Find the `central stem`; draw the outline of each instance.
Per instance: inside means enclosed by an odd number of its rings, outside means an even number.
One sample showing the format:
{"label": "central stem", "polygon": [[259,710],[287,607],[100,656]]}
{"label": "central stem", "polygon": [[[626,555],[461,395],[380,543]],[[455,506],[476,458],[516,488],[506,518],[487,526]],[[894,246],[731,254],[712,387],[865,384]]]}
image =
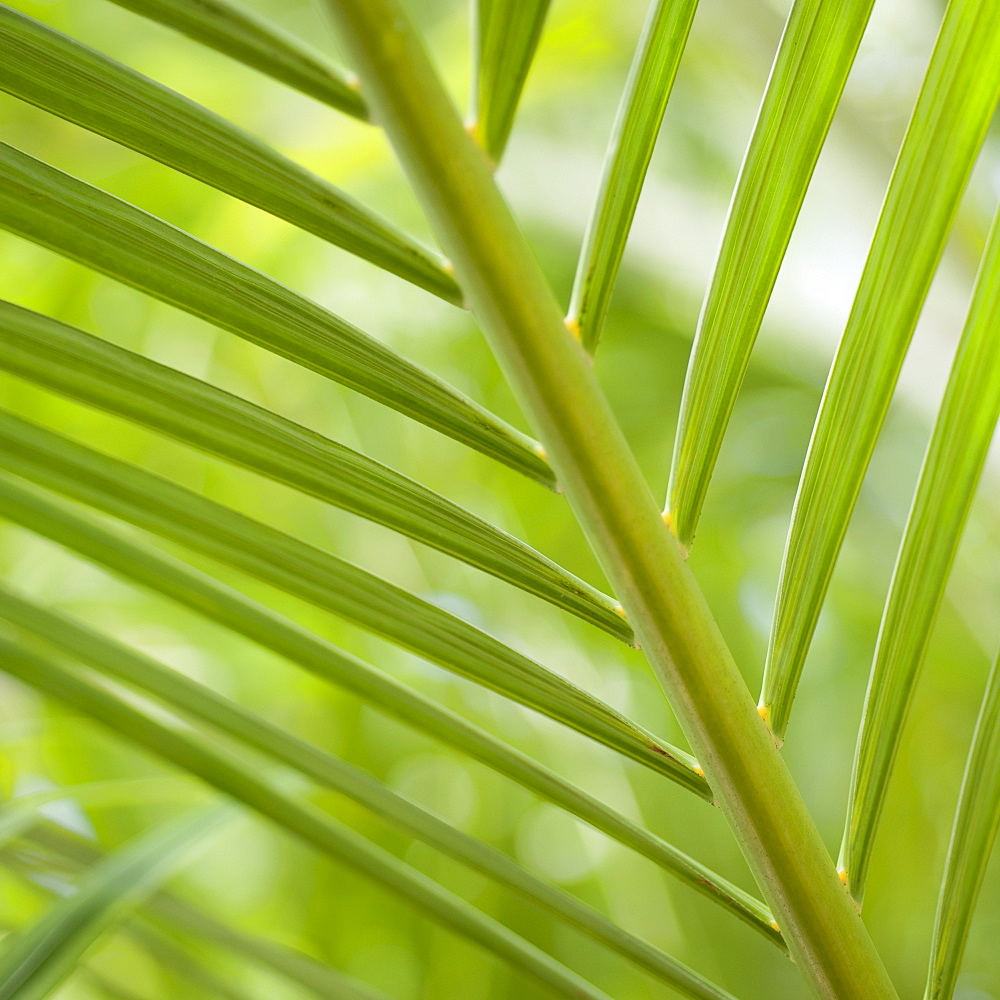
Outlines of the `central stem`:
{"label": "central stem", "polygon": [[895,993],[871,941],[701,593],[665,523],[592,372],[582,347],[565,329],[559,304],[496,186],[484,154],[468,135],[398,0],[328,0],[361,77],[363,90],[389,137],[454,265],[467,298],[512,386],[546,448],[568,500],[626,610],[648,658],[781,927],[795,961],[816,996],[834,1000],[895,1000]]}

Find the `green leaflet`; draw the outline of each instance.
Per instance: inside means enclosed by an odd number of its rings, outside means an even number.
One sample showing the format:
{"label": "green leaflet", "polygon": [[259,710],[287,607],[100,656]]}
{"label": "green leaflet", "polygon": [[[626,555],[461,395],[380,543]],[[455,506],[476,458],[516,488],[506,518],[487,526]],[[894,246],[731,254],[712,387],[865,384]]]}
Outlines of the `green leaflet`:
{"label": "green leaflet", "polygon": [[[126,918],[120,929],[122,933],[133,938],[165,968],[189,981],[218,1000],[249,1000],[246,994],[230,987],[179,947],[174,945],[162,934],[155,934],[136,922]],[[38,845],[39,838],[37,825],[23,839],[33,847],[46,852],[43,858],[33,858],[18,850],[0,852],[0,859],[4,872],[17,876],[22,884],[37,894],[51,898],[59,896],[60,892],[45,884],[37,876],[42,875],[49,879],[55,876],[67,881],[79,877],[82,864],[71,870],[62,857],[54,858],[46,845]],[[134,994],[124,991],[90,966],[82,963],[76,966],[74,973],[89,981],[111,1000],[140,1000]],[[39,826],[45,824],[47,832],[54,830],[65,832],[63,828],[44,820],[39,815],[37,819]],[[91,864],[95,865],[105,857],[102,852],[92,848],[89,859]]]}
{"label": "green leaflet", "polygon": [[[497,880],[501,884],[568,921],[602,943],[669,983],[683,982],[687,971],[654,947],[615,926],[603,915],[536,877],[501,852],[455,828],[408,801],[358,769],[302,741],[161,664],[88,629],[64,615],[47,611],[0,587],[0,617],[102,673],[118,679],[164,702],[172,710],[215,727],[254,750],[269,755],[322,785],[343,794],[418,839]],[[681,861],[673,871],[689,885],[721,903],[728,910],[768,935],[770,916],[761,904],[713,873],[678,856]]]}
{"label": "green leaflet", "polygon": [[825,593],[910,340],[963,191],[1000,96],[1000,5],[993,0],[951,0],[892,178],[852,310],[827,383],[799,485],[782,568],[761,699],[776,735],[784,736],[792,702]]}
{"label": "green leaflet", "polygon": [[222,0],[111,0],[116,4],[178,31],[199,42],[276,79],[332,107],[362,120],[367,120],[368,114],[355,77],[336,68],[299,40],[245,7]]}
{"label": "green leaflet", "polygon": [[554,477],[535,443],[429,373],[337,317],[266,276],[147,213],[0,142],[0,228],[4,228],[217,325],[376,400],[486,454],[551,487]]}
{"label": "green leaflet", "polygon": [[968,316],[916,490],[886,602],[860,731],[840,865],[847,873],[852,894],[860,902],[883,803],[921,664],[1000,413],[1000,216],[998,212],[989,237]]}
{"label": "green leaflet", "polygon": [[698,0],[654,0],[649,10],[612,131],[594,210],[589,220],[576,272],[566,324],[592,354],[596,349],[647,170],[691,26]]}
{"label": "green leaflet", "polygon": [[[184,815],[138,837],[110,854],[84,876],[76,892],[56,903],[41,920],[28,930],[8,941],[0,957],[0,1000],[43,1000],[73,971],[77,962],[90,945],[134,907],[185,860],[193,847],[200,844],[233,811],[216,807]],[[4,668],[10,660],[4,656]]]}
{"label": "green leaflet", "polygon": [[[389,1000],[385,995],[330,966],[303,953],[225,924],[202,909],[161,888],[148,897],[131,920],[124,925],[124,930],[157,958],[161,965],[173,969],[210,994],[235,1000],[246,999],[209,971],[184,948],[175,942],[179,938],[202,944],[208,943],[272,970],[282,977],[301,986],[324,1000],[334,997],[345,1000]],[[44,854],[40,864],[50,872],[58,866],[73,875],[77,869],[97,864],[104,854],[91,843],[48,820],[42,820],[25,838]],[[27,875],[26,864],[30,861],[23,855],[6,857],[12,870]],[[46,890],[33,879],[30,884],[37,890]]]}
{"label": "green leaflet", "polygon": [[690,549],[718,454],[792,231],[873,6],[873,0],[796,0],[788,19],[751,140],[740,171],[712,280],[703,306],[686,375],[667,496],[668,517],[681,544]]}
{"label": "green leaflet", "polygon": [[964,949],[980,891],[1000,825],[1000,657],[991,671],[974,734],[959,797],[937,909],[925,1000],[952,1000]]}
{"label": "green leaflet", "polygon": [[[529,757],[461,717],[275,613],[201,573],[149,547],[126,540],[33,492],[25,491],[0,476],[0,514],[18,524],[75,551],[127,579],[168,597],[278,654],[323,679],[347,689],[370,704],[515,781],[534,794],[568,811],[613,839],[668,870],[694,864],[669,845]],[[703,780],[693,790],[707,799],[710,793]]]}
{"label": "green leaflet", "polygon": [[470,129],[494,164],[499,164],[511,132],[518,104],[540,37],[551,0],[473,0],[474,36],[475,34],[471,117]]}
{"label": "green leaflet", "polygon": [[286,158],[255,137],[187,98],[6,6],[0,4],[0,46],[5,54],[0,66],[0,89],[185,173],[345,249],[455,304],[461,304],[461,293],[441,259],[331,185]]}
{"label": "green leaflet", "polygon": [[0,638],[0,649],[4,671],[87,714],[128,740],[211,785],[337,861],[356,870],[417,907],[434,920],[477,943],[561,995],[580,1000],[610,1000],[604,994],[540,950],[411,867],[330,818],[316,807],[291,797],[232,754],[191,733],[169,727],[130,706],[97,685]]}
{"label": "green leaflet", "polygon": [[697,789],[700,781],[693,760],[682,751],[667,746],[589,694],[451,614],[347,562],[132,465],[113,459],[9,414],[0,412],[0,452],[6,469],[238,569],[354,623],[444,667],[538,711],[686,785]]}
{"label": "green leaflet", "polygon": [[0,300],[0,367],[48,388],[135,421],[397,531],[474,565],[577,615],[628,643],[633,641],[631,629],[613,601],[512,536],[391,469],[288,420],[202,382],[54,320]]}

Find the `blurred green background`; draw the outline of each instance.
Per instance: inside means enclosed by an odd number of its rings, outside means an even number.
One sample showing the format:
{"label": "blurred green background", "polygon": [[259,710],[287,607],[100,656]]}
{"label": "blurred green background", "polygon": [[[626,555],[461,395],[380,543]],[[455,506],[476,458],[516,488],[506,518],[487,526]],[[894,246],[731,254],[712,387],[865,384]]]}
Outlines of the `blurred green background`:
{"label": "blurred green background", "polygon": [[[14,586],[151,654],[378,776],[390,786],[588,901],[747,1000],[802,995],[795,970],[757,935],[624,849],[504,780],[196,616],[140,591],[22,530],[0,525],[1,571]],[[797,478],[832,351],[843,326],[892,165],[934,38],[941,5],[930,0],[880,0],[797,229],[718,468],[691,562],[752,689],[759,683],[780,559]],[[657,495],[665,488],[683,370],[730,194],[787,10],[787,0],[702,0],[654,158],[597,362],[597,371]],[[385,462],[501,525],[597,585],[607,585],[563,501],[468,450],[284,360],[13,237],[0,234],[0,294],[235,392]],[[839,843],[855,733],[892,563],[1000,180],[1000,141],[992,135],[933,290],[844,550],[803,680],[785,752],[833,852]],[[640,655],[510,587],[380,528],[133,426],[0,375],[1,404],[316,543],[462,615],[672,739],[681,740],[672,717]],[[319,301],[524,427],[524,422],[470,316],[287,225],[87,132],[0,95],[3,139],[165,218]],[[1000,624],[1000,455],[994,454],[979,493],[919,687],[866,894],[866,918],[903,997],[921,989],[937,887],[968,741]],[[310,953],[399,999],[532,1000],[545,994],[480,949],[433,925],[384,892],[249,817],[215,840],[173,887],[225,922]],[[499,180],[565,301],[612,120],[645,11],[643,0],[555,0]],[[101,0],[19,0],[13,5],[224,114],[426,240],[429,230],[380,133],[300,97],[247,69]],[[201,561],[203,567],[485,726],[749,889],[751,880],[720,814],[610,752],[257,582]],[[0,790],[4,798],[97,779],[152,778],[104,806],[65,800],[46,808],[47,817],[110,848],[204,793],[87,720],[0,676]],[[652,980],[483,879],[331,794],[313,796],[326,809],[539,944],[621,1000],[664,995]],[[251,997],[284,1000],[306,995],[258,965],[189,938],[180,943],[201,975],[125,929],[108,936],[87,962],[109,980],[148,1000],[217,996],[207,972]],[[994,865],[982,895],[958,996],[962,1000],[1000,998],[1000,865]],[[412,0],[411,7],[462,107],[469,87],[468,5],[458,0]],[[316,5],[303,0],[257,0],[252,6],[336,58],[337,46]],[[13,872],[0,870],[0,925],[21,926],[43,911],[50,897]],[[104,995],[81,973],[57,994],[66,1000]],[[41,883],[60,892],[64,872]]]}

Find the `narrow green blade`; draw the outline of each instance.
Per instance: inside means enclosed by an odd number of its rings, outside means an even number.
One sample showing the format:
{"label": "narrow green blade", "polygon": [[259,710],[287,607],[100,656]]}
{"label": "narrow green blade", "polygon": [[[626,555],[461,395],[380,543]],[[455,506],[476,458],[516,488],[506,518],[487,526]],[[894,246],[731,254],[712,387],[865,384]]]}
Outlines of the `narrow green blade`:
{"label": "narrow green blade", "polygon": [[[126,704],[97,685],[15,645],[0,639],[3,669],[28,684],[86,713],[128,740],[193,775],[256,812],[333,859],[356,870],[406,900],[440,924],[477,943],[522,972],[566,997],[606,1000],[610,998],[551,957],[421,873],[332,819],[312,805],[291,797],[238,758],[195,735],[165,725]],[[718,998],[726,995],[716,991],[688,995]]]}
{"label": "narrow green blade", "polygon": [[[101,673],[124,682],[156,698],[177,713],[213,726],[255,751],[266,754],[296,770],[321,785],[341,793],[420,840],[497,880],[500,884],[577,926],[600,942],[670,983],[677,970],[674,963],[657,949],[618,928],[598,912],[534,876],[503,853],[449,825],[342,760],[300,740],[197,683],[130,648],[89,630],[67,616],[43,609],[0,587],[0,617]],[[706,868],[676,851],[676,864],[670,872],[767,935],[771,918],[763,905]]]}
{"label": "narrow green blade", "polygon": [[591,354],[596,350],[648,167],[699,0],[654,0],[649,10],[616,117],[606,156],[595,207],[589,220],[578,263],[566,324]]}
{"label": "narrow green blade", "polygon": [[359,92],[356,78],[328,63],[326,59],[299,40],[245,7],[222,0],[111,0],[116,4],[173,29],[336,109],[365,121],[369,114]]}
{"label": "narrow green blade", "polygon": [[701,781],[690,755],[664,744],[586,692],[453,615],[345,561],[145,471],[92,450],[0,410],[0,454],[6,469],[247,573],[387,639],[435,663],[537,711],[691,788]]}
{"label": "narrow green blade", "polygon": [[875,0],[796,0],[788,19],[734,194],[718,258],[701,314],[686,375],[667,496],[667,517],[685,550],[691,547],[709,483],[762,320],[798,215]]}
{"label": "narrow green blade", "polygon": [[231,810],[214,807],[208,810],[201,809],[155,828],[108,855],[84,877],[75,893],[56,903],[42,919],[29,930],[14,937],[0,956],[0,1000],[43,1000],[73,972],[80,958],[90,946],[175,870],[203,840],[231,814]]}
{"label": "narrow green blade", "polygon": [[[325,1000],[388,1000],[386,995],[306,954],[246,932],[165,890],[159,889],[149,896],[122,929],[135,939],[163,965],[169,967],[213,995],[236,1000],[246,999],[196,960],[183,945],[188,941],[200,947],[206,943],[270,970]],[[79,869],[97,864],[103,857],[101,850],[90,842],[41,817],[39,822],[25,837],[40,854],[35,871],[42,867],[50,873],[56,866],[72,875]],[[30,858],[21,853],[5,855],[8,869],[23,876],[30,876]],[[36,891],[54,893],[33,878],[29,883]]]}
{"label": "narrow green blade", "polygon": [[1000,826],[1000,657],[991,671],[974,734],[960,792],[937,909],[925,1000],[952,1000],[964,950],[979,894]]}
{"label": "narrow green blade", "polygon": [[877,828],[905,720],[935,619],[1000,414],[1000,216],[998,212],[988,240],[969,313],[924,462],[899,553],[882,620],[859,737],[840,866],[847,873],[852,893],[860,903]]}
{"label": "narrow green blade", "polygon": [[[148,588],[257,643],[328,682],[339,685],[376,707],[507,777],[539,797],[554,804],[669,871],[681,860],[669,845],[529,757],[433,701],[209,577],[149,547],[129,541],[43,497],[15,486],[0,476],[0,514],[18,524],[76,552],[128,580]],[[707,799],[710,795],[703,779],[693,790]]]}
{"label": "narrow green blade", "polygon": [[0,66],[0,89],[211,185],[345,249],[455,304],[461,304],[461,294],[442,259],[331,185],[286,158],[255,137],[189,99],[10,8],[0,4],[0,48],[5,54]]}
{"label": "narrow green blade", "polygon": [[0,227],[41,245],[195,315],[393,408],[552,487],[554,476],[542,457],[538,445],[432,375],[332,314],[266,276],[147,213],[0,142]]}
{"label": "narrow green blade", "polygon": [[795,691],[833,569],[907,349],[960,200],[1000,96],[1000,5],[993,0],[951,0],[899,155],[852,310],[828,380],[799,485],[782,568],[760,703],[778,737],[784,736]]}
{"label": "narrow green blade", "polygon": [[551,0],[473,0],[474,52],[472,103],[470,129],[495,165],[500,162],[512,129],[517,107],[540,37]]}
{"label": "narrow green blade", "polygon": [[632,628],[618,612],[617,603],[510,535],[395,471],[267,410],[69,326],[0,300],[0,368],[70,397],[133,420],[399,532],[449,554],[539,596],[631,644]]}

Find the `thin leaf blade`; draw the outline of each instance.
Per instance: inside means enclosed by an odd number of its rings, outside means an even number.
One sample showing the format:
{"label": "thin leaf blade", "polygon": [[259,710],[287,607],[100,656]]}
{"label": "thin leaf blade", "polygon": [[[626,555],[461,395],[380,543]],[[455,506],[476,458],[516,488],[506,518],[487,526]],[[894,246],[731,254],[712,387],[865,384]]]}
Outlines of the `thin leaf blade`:
{"label": "thin leaf blade", "polygon": [[0,4],[0,46],[5,54],[0,66],[0,90],[137,151],[276,216],[458,305],[462,296],[442,259],[342,192],[280,154],[259,139],[185,97],[21,13]]}
{"label": "thin leaf blade", "polygon": [[925,1000],[952,1000],[970,927],[988,864],[1000,827],[1000,739],[1000,657],[991,671],[974,734],[961,787],[937,908]]}
{"label": "thin leaf blade", "polygon": [[833,3],[828,0],[796,0],[788,19],[754,129],[735,189],[717,261],[700,316],[685,381],[667,495],[667,516],[684,549],[690,549],[717,457],[791,235],[869,17],[874,0]]}
{"label": "thin leaf blade", "polygon": [[[384,850],[326,816],[321,810],[291,797],[242,763],[239,759],[190,733],[168,727],[122,702],[98,686],[18,646],[0,639],[5,672],[83,711],[132,742],[192,774],[270,820],[339,863],[352,867],[427,914],[430,918],[480,945],[562,996],[592,1000],[609,1000],[607,995],[505,927]],[[690,971],[684,991],[703,1000],[728,1000],[729,995]]]}
{"label": "thin leaf blade", "polygon": [[509,534],[397,472],[300,425],[203,382],[52,319],[0,300],[0,368],[67,396],[137,422],[403,534],[471,564],[568,611],[628,643],[633,641],[631,628],[618,611],[617,603]]}
{"label": "thin leaf blade", "polygon": [[299,40],[245,7],[222,0],[111,0],[116,4],[177,31],[208,47],[245,64],[311,97],[361,120],[368,120],[368,111],[359,90],[356,77],[339,69]]}
{"label": "thin leaf blade", "polygon": [[406,360],[366,334],[271,279],[138,208],[0,142],[0,227],[184,310],[365,395],[494,458],[551,487],[554,477],[535,443],[423,369]]}
{"label": "thin leaf blade", "polygon": [[[507,777],[535,795],[563,809],[655,863],[669,869],[676,855],[662,840],[534,760],[444,707],[295,624],[205,575],[153,549],[125,539],[34,492],[26,491],[0,476],[0,512],[6,518],[85,557],[131,583],[137,583],[253,641],[320,678],[348,690],[370,704]],[[706,783],[696,789],[703,797],[711,798]]]}
{"label": "thin leaf blade", "polygon": [[444,667],[538,711],[696,790],[703,782],[690,755],[664,744],[589,694],[459,618],[343,560],[136,467],[111,458],[9,414],[0,412],[0,451],[10,471],[238,569],[371,631]]}
{"label": "thin leaf blade", "polygon": [[0,956],[0,1000],[43,1000],[69,976],[84,953],[98,938],[150,893],[184,861],[194,846],[198,845],[231,814],[231,810],[214,807],[201,809],[154,828],[109,855],[86,875],[75,893],[56,903],[40,921],[27,931],[16,936]]}
{"label": "thin leaf blade", "polygon": [[470,129],[494,164],[499,164],[510,135],[522,91],[534,57],[551,0],[475,0],[473,9],[475,44],[473,95]]}
{"label": "thin leaf blade", "polygon": [[[461,831],[405,799],[375,779],[342,760],[299,739],[236,704],[150,658],[85,627],[65,615],[41,608],[0,586],[0,618],[106,676],[121,681],[163,702],[172,711],[220,730],[253,751],[263,753],[356,802],[420,840],[483,873],[532,902],[565,919],[615,951],[668,982],[675,971],[672,961],[655,948],[616,927],[599,913],[530,873],[503,853]],[[671,873],[772,939],[770,917],[762,903],[676,850]]]}
{"label": "thin leaf blade", "polygon": [[887,596],[859,736],[840,863],[854,897],[861,902],[878,824],[910,704],[931,633],[1000,415],[1000,216],[998,212],[987,243],[968,316],[922,468]]}
{"label": "thin leaf blade", "polygon": [[799,485],[782,568],[760,703],[778,737],[785,733],[794,694],[833,569],[908,346],[963,191],[1000,96],[1000,6],[988,0],[951,0],[893,175],[852,310],[827,383]]}
{"label": "thin leaf blade", "polygon": [[580,252],[566,324],[592,355],[596,350],[644,180],[699,0],[654,0],[649,10],[615,120],[595,204]]}

